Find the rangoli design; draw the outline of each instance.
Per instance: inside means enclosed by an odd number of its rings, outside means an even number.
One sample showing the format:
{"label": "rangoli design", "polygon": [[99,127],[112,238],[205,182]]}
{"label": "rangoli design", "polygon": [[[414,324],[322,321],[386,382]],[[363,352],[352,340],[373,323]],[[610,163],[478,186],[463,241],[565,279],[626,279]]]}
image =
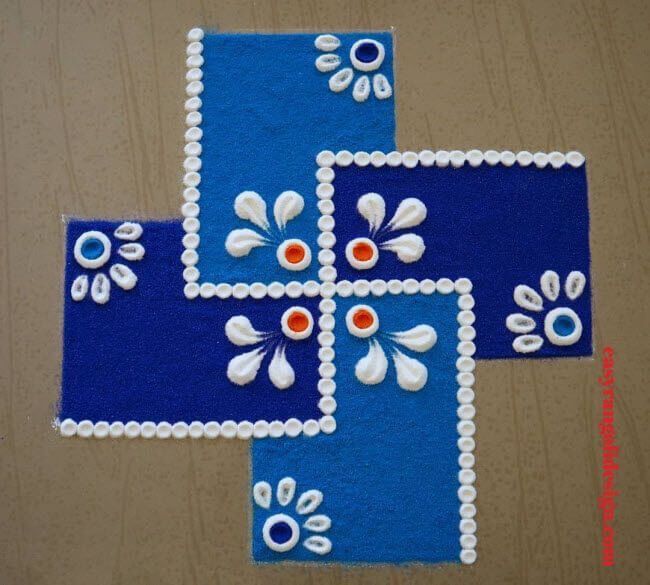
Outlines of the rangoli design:
{"label": "rangoli design", "polygon": [[185,150],[182,219],[166,221],[114,221],[71,219],[67,220],[62,393],[56,425],[64,437],[251,439],[251,551],[257,562],[384,563],[476,562],[477,548],[474,397],[476,359],[590,356],[592,351],[588,199],[584,158],[578,152],[443,151],[397,152],[395,142],[393,45],[391,33],[297,34],[216,34],[193,28],[188,34]]}

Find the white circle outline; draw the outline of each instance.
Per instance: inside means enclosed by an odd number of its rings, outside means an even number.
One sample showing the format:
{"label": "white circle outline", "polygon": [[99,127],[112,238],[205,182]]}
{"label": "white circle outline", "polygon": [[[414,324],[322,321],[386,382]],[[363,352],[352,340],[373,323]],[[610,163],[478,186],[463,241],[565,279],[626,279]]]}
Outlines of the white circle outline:
{"label": "white circle outline", "polygon": [[[365,72],[373,71],[379,69],[383,63],[385,56],[385,49],[382,43],[369,38],[365,38],[357,41],[353,44],[350,50],[350,59],[355,69]],[[367,63],[359,60],[355,54],[356,49],[361,45],[367,43],[375,44],[378,50],[378,56],[372,61]]]}
{"label": "white circle outline", "polygon": [[[284,268],[291,271],[301,271],[305,269],[310,265],[312,258],[310,247],[302,240],[293,238],[294,239],[288,239],[282,242],[277,248],[276,255],[279,264]],[[287,260],[285,256],[286,247],[296,244],[302,246],[305,252],[304,258],[299,263],[292,263]]]}
{"label": "white circle outline", "polygon": [[[573,310],[567,307],[561,307],[551,310],[546,316],[544,322],[544,329],[546,336],[552,344],[559,346],[566,346],[575,344],[581,337],[583,328],[581,320]],[[556,318],[562,316],[567,316],[573,319],[576,328],[568,335],[564,336],[557,334],[553,328],[553,324]]]}
{"label": "white circle outline", "polygon": [[[352,267],[358,270],[364,270],[372,268],[375,266],[379,258],[379,253],[378,248],[374,242],[371,239],[362,237],[352,239],[346,246],[345,251],[346,258]],[[373,254],[369,260],[363,261],[354,257],[353,251],[355,246],[362,243],[368,245],[372,248]]]}
{"label": "white circle outline", "polygon": [[[111,243],[108,237],[104,233],[94,230],[93,230],[82,233],[77,239],[74,246],[74,256],[79,265],[86,268],[93,269],[101,267],[109,260],[111,252]],[[98,239],[104,246],[104,250],[101,255],[94,259],[88,259],[83,256],[81,250],[84,243],[91,238]]]}
{"label": "white circle outline", "polygon": [[[367,338],[375,334],[379,327],[379,320],[376,311],[368,305],[362,304],[358,304],[349,309],[346,315],[346,325],[349,332],[352,335],[359,338]],[[354,313],[360,310],[364,310],[371,314],[373,318],[373,324],[369,327],[365,329],[362,329],[356,326],[353,321]]]}
{"label": "white circle outline", "polygon": [[[309,337],[312,333],[314,324],[313,317],[310,311],[304,307],[298,306],[292,306],[284,312],[281,318],[281,324],[282,332],[289,338],[295,340],[303,340]],[[305,315],[308,319],[309,323],[306,329],[301,332],[296,332],[290,329],[288,325],[289,316],[294,312],[299,312]]]}
{"label": "white circle outline", "polygon": [[[283,553],[289,551],[295,547],[300,537],[300,530],[296,520],[285,514],[276,514],[269,517],[265,522],[263,526],[262,533],[264,541],[269,548],[274,551]],[[292,535],[290,539],[283,543],[276,543],[271,537],[270,532],[273,525],[278,522],[284,522],[289,525],[292,531]]]}

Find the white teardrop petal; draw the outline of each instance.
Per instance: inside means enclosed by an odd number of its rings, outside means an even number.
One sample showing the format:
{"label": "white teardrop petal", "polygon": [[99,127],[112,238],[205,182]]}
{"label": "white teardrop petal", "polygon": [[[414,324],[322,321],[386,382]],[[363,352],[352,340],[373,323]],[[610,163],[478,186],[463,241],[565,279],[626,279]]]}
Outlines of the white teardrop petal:
{"label": "white teardrop petal", "polygon": [[388,225],[392,231],[413,227],[422,223],[427,218],[427,209],[424,203],[418,199],[414,198],[406,198],[400,202],[398,207]]}
{"label": "white teardrop petal", "polygon": [[229,254],[234,257],[242,257],[248,255],[253,248],[260,247],[266,245],[266,239],[262,236],[253,230],[244,228],[245,229],[237,229],[233,230],[228,234],[225,245]]}
{"label": "white teardrop petal", "polygon": [[385,202],[382,196],[376,193],[367,193],[359,198],[357,205],[357,209],[360,215],[368,221],[371,232],[376,232],[381,226],[385,218],[386,207],[385,206]]}
{"label": "white teardrop petal", "polygon": [[524,309],[538,312],[543,310],[543,298],[533,289],[526,285],[519,285],[514,288],[513,298],[517,305]]}
{"label": "white teardrop petal", "polygon": [[369,350],[366,356],[360,359],[355,366],[355,374],[358,380],[364,384],[369,385],[375,385],[384,381],[388,367],[388,362],[382,347],[375,339],[369,345]]}
{"label": "white teardrop petal", "polygon": [[276,495],[279,503],[283,506],[288,505],[292,500],[294,496],[296,487],[296,483],[294,479],[290,477],[285,477],[278,482],[277,492]]}
{"label": "white teardrop petal", "polygon": [[304,210],[304,200],[301,195],[294,191],[285,191],[279,195],[274,204],[274,216],[276,224],[281,229],[285,229],[284,228],[288,222],[298,216]]}
{"label": "white teardrop petal", "polygon": [[426,383],[428,378],[428,370],[421,362],[413,358],[406,356],[397,349],[393,357],[394,363],[397,373],[397,380],[398,384],[402,389],[410,391],[418,391],[422,389]]}
{"label": "white teardrop petal", "polygon": [[128,291],[134,288],[137,282],[137,277],[131,269],[125,265],[117,263],[110,267],[109,272],[111,279],[121,288]]}
{"label": "white teardrop petal", "polygon": [[531,353],[537,351],[542,347],[543,343],[543,338],[538,335],[521,335],[516,337],[512,345],[514,350],[520,353]]}
{"label": "white teardrop petal", "polygon": [[559,275],[554,271],[548,270],[543,273],[540,279],[540,285],[542,292],[548,300],[553,301],[557,300],[560,290],[560,280]]}
{"label": "white teardrop petal", "polygon": [[296,512],[299,514],[304,515],[313,513],[323,501],[323,494],[320,490],[312,489],[301,494],[296,505]]}
{"label": "white teardrop petal", "polygon": [[251,382],[256,378],[264,356],[266,352],[261,349],[263,348],[259,348],[236,356],[230,360],[227,370],[227,377],[234,384],[242,386]]}
{"label": "white teardrop petal", "polygon": [[327,531],[331,526],[331,518],[323,514],[319,514],[308,517],[303,526],[310,531],[319,533]]}
{"label": "white teardrop petal", "polygon": [[565,284],[565,293],[569,299],[574,300],[580,296],[584,290],[586,283],[586,277],[581,271],[571,271],[567,277]]}
{"label": "white teardrop petal", "polygon": [[73,282],[71,288],[71,296],[74,301],[80,301],[84,299],[88,291],[89,283],[87,275],[79,275]]}
{"label": "white teardrop petal", "polygon": [[526,315],[519,313],[509,314],[506,320],[506,328],[515,333],[528,333],[534,330],[536,326],[536,323],[534,319]]}
{"label": "white teardrop petal", "polygon": [[359,77],[355,83],[353,89],[353,98],[358,102],[362,102],[366,101],[370,94],[370,81],[368,76],[364,75]]}
{"label": "white teardrop petal", "polygon": [[272,489],[269,483],[265,481],[260,481],[255,484],[253,490],[253,494],[254,500],[257,505],[265,509],[269,509],[271,504]]}
{"label": "white teardrop petal", "polygon": [[337,49],[340,45],[340,40],[336,36],[329,34],[324,34],[318,36],[315,40],[315,45],[319,50],[327,52],[333,51]]}
{"label": "white teardrop petal", "polygon": [[143,229],[141,225],[137,223],[131,222],[125,222],[116,228],[114,232],[114,236],[118,239],[123,240],[134,241],[138,239],[143,233]]}
{"label": "white teardrop petal", "polygon": [[118,254],[127,260],[132,261],[139,261],[144,257],[145,253],[145,247],[138,243],[128,243],[120,246],[118,250]]}
{"label": "white teardrop petal", "polygon": [[234,203],[234,208],[236,215],[240,218],[251,222],[266,231],[269,227],[269,223],[267,217],[267,205],[263,198],[257,193],[253,191],[244,191],[237,196]]}
{"label": "white teardrop petal", "polygon": [[284,348],[277,347],[268,368],[268,372],[270,380],[275,387],[281,390],[289,388],[295,381],[295,372],[291,365],[287,361]]}
{"label": "white teardrop petal", "polygon": [[91,287],[91,298],[98,304],[105,304],[110,298],[110,281],[106,275],[102,273],[98,273],[94,278]]}
{"label": "white teardrop petal", "polygon": [[264,334],[255,330],[248,318],[242,315],[232,317],[226,322],[225,331],[227,337],[232,344],[239,346],[251,345],[262,341]]}
{"label": "white teardrop petal", "polygon": [[354,74],[352,68],[344,68],[339,71],[330,77],[328,84],[331,91],[336,92],[340,92],[344,90],[349,86],[352,81]]}
{"label": "white teardrop petal", "polygon": [[380,246],[380,248],[394,252],[401,261],[405,263],[412,263],[419,260],[422,256],[426,248],[423,239],[418,235],[409,233],[384,242]]}
{"label": "white teardrop petal", "polygon": [[304,541],[303,545],[310,551],[316,554],[323,555],[327,554],[331,551],[332,547],[332,543],[328,538],[321,536],[310,536]]}
{"label": "white teardrop petal", "polygon": [[382,74],[376,74],[373,78],[373,86],[374,94],[377,99],[389,99],[392,95],[392,88],[387,78]]}
{"label": "white teardrop petal", "polygon": [[341,59],[338,55],[332,54],[326,54],[318,57],[315,62],[315,65],[318,71],[323,72],[328,72],[332,71],[338,67],[341,63]]}
{"label": "white teardrop petal", "polygon": [[434,328],[429,325],[422,324],[405,331],[393,333],[394,341],[404,346],[413,351],[422,353],[428,351],[437,342],[437,334]]}

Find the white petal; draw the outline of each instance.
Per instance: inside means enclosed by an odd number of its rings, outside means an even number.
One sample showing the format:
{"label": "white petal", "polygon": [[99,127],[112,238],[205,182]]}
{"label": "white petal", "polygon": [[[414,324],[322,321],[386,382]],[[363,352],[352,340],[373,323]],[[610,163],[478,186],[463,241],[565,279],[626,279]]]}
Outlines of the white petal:
{"label": "white petal", "polygon": [[266,231],[269,227],[269,223],[267,217],[267,205],[263,198],[257,193],[253,191],[244,191],[237,196],[234,203],[234,208],[236,215],[240,218],[251,222]]}
{"label": "white petal", "polygon": [[377,231],[381,226],[385,218],[385,202],[382,196],[376,193],[367,193],[359,198],[357,205],[357,209],[361,216],[367,220],[370,226],[371,233]]}
{"label": "white petal", "polygon": [[234,384],[242,386],[251,382],[256,378],[264,356],[266,352],[261,347],[253,350],[236,356],[230,360],[227,370],[227,377]]}
{"label": "white petal", "polygon": [[264,334],[255,330],[248,318],[242,315],[238,315],[230,318],[226,323],[225,328],[225,332],[230,342],[238,346],[242,346],[251,345],[262,341]]}
{"label": "white petal", "polygon": [[80,301],[84,299],[88,291],[89,285],[88,279],[87,275],[79,275],[73,282],[71,288],[71,296],[74,301]]}
{"label": "white petal", "polygon": [[127,260],[132,261],[139,261],[144,257],[145,253],[145,247],[138,243],[128,243],[120,246],[118,250],[118,254]]}
{"label": "white petal", "polygon": [[285,477],[279,481],[276,495],[279,503],[283,506],[288,505],[292,500],[294,496],[296,487],[296,483],[294,479],[290,477]]}
{"label": "white petal", "polygon": [[388,362],[383,350],[377,341],[374,340],[369,343],[369,350],[366,356],[360,359],[355,366],[355,374],[358,380],[364,384],[369,385],[375,385],[384,381],[388,367]]}
{"label": "white petal", "polygon": [[555,272],[551,270],[546,270],[540,278],[540,286],[543,293],[549,301],[554,301],[558,298],[560,290],[560,282],[559,275]]}
{"label": "white petal", "polygon": [[294,370],[287,360],[285,355],[285,351],[283,347],[278,347],[275,351],[272,359],[269,365],[268,370],[269,377],[273,385],[280,390],[288,389],[295,381],[295,374]]}
{"label": "white petal", "polygon": [[519,285],[515,287],[513,295],[514,300],[518,306],[525,309],[538,312],[543,310],[543,301],[541,296],[532,288],[526,285]]}
{"label": "white petal", "polygon": [[405,263],[411,263],[419,260],[422,256],[426,248],[423,239],[418,235],[409,233],[384,242],[380,244],[380,248],[394,252],[401,261]]}
{"label": "white petal", "polygon": [[317,554],[322,555],[328,554],[332,550],[332,545],[331,541],[327,538],[322,536],[311,536],[304,540],[303,545],[310,551]]}
{"label": "white petal", "polygon": [[319,533],[327,531],[331,526],[331,518],[325,515],[320,514],[311,516],[306,520],[303,526],[310,531]]}
{"label": "white petal", "polygon": [[274,204],[274,216],[277,226],[282,230],[288,222],[298,216],[304,210],[304,200],[302,196],[294,191],[285,191],[279,195]]}
{"label": "white petal", "polygon": [[394,341],[404,346],[413,351],[420,352],[425,352],[435,345],[437,338],[437,334],[434,328],[425,324],[421,324],[402,332],[397,332],[392,334]]}
{"label": "white petal", "polygon": [[255,501],[257,505],[265,509],[270,509],[272,489],[269,483],[264,481],[260,481],[255,484],[253,490],[254,501]]}
{"label": "white petal", "polygon": [[110,298],[110,281],[104,273],[98,273],[94,278],[91,287],[91,298],[98,304],[105,304]]}
{"label": "white petal", "polygon": [[520,353],[530,353],[534,352],[538,350],[542,347],[543,343],[543,338],[538,335],[521,335],[516,337],[512,345],[514,350]]}
{"label": "white petal", "polygon": [[131,222],[125,222],[116,228],[114,232],[114,236],[118,239],[123,240],[134,241],[138,239],[143,233],[143,229],[141,225],[137,223]]}
{"label": "white petal", "polygon": [[228,234],[225,245],[229,254],[234,257],[242,257],[248,255],[253,248],[267,245],[266,244],[266,239],[262,236],[253,230],[244,228],[245,229],[237,229],[233,230]]}
{"label": "white petal", "polygon": [[341,59],[338,55],[332,54],[326,54],[318,57],[315,62],[315,65],[318,71],[323,72],[328,72],[332,71],[338,67],[341,63]]}
{"label": "white petal", "polygon": [[399,205],[388,225],[392,231],[413,227],[422,223],[427,218],[427,209],[424,203],[418,199],[414,198],[405,198]]}
{"label": "white petal", "polygon": [[534,319],[526,315],[519,313],[509,314],[506,320],[506,328],[515,333],[528,333],[534,330],[536,326],[536,323]]}
{"label": "white petal", "polygon": [[329,87],[331,91],[336,92],[340,92],[346,89],[350,84],[354,76],[353,70],[350,68],[344,68],[339,71],[330,77],[329,82]]}
{"label": "white petal", "polygon": [[337,49],[340,45],[340,40],[336,36],[329,34],[324,34],[319,36],[315,40],[315,45],[319,50],[327,52],[333,51]]}
{"label": "white petal", "polygon": [[121,288],[128,291],[134,288],[137,282],[137,277],[131,269],[125,265],[117,263],[110,267],[109,272],[111,279]]}
{"label": "white petal", "polygon": [[373,86],[374,94],[377,99],[386,99],[391,97],[392,93],[392,88],[387,78],[382,74],[376,74],[373,78]]}
{"label": "white petal", "polygon": [[578,298],[582,293],[586,284],[586,277],[581,271],[571,271],[567,277],[565,284],[565,293],[569,299],[574,300]]}
{"label": "white petal", "polygon": [[296,505],[296,512],[299,514],[304,515],[313,513],[323,501],[323,493],[317,489],[312,489],[301,494]]}
{"label": "white petal", "polygon": [[397,375],[397,380],[398,384],[402,389],[410,391],[418,391],[422,389],[426,383],[428,378],[428,370],[422,363],[415,359],[407,356],[397,349],[393,357]]}
{"label": "white petal", "polygon": [[370,94],[370,81],[367,75],[363,75],[357,79],[354,85],[353,92],[353,98],[358,102],[362,102],[366,101]]}

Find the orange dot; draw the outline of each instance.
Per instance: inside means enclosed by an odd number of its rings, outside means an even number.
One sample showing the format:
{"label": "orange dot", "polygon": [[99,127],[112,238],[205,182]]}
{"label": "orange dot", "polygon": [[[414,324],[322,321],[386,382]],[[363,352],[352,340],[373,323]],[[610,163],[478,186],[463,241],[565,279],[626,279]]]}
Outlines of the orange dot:
{"label": "orange dot", "polygon": [[289,329],[297,333],[301,333],[307,329],[309,325],[309,321],[308,316],[301,312],[295,311],[289,315],[287,321],[287,325]]}
{"label": "orange dot", "polygon": [[353,318],[353,322],[355,326],[359,329],[366,329],[372,326],[374,322],[374,318],[372,314],[368,311],[364,309],[360,309],[354,313]]}
{"label": "orange dot", "polygon": [[288,262],[292,264],[298,264],[304,259],[305,255],[305,251],[302,245],[298,244],[291,244],[285,248],[285,257]]}
{"label": "orange dot", "polygon": [[373,259],[374,251],[370,244],[364,242],[360,242],[355,244],[352,251],[354,258],[360,261],[364,262]]}

